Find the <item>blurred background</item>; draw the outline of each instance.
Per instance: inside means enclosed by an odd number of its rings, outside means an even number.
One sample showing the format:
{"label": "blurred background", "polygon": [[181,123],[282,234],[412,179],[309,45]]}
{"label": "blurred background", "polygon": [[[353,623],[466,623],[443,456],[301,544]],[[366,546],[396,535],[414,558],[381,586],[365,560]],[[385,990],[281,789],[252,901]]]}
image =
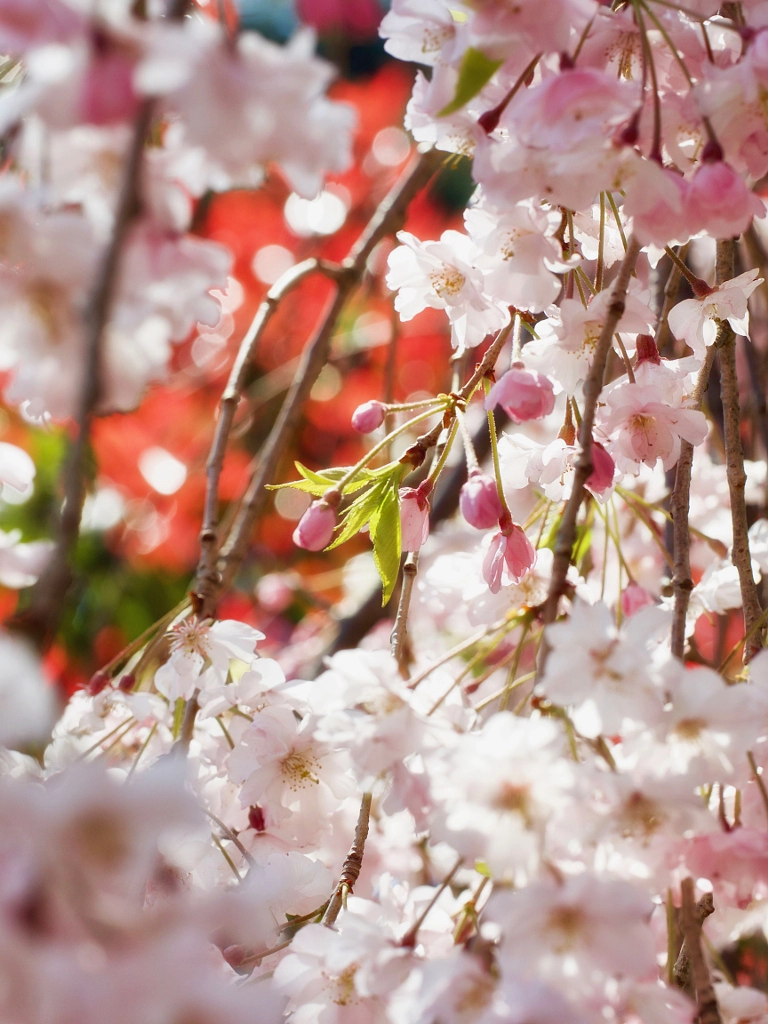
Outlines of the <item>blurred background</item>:
{"label": "blurred background", "polygon": [[[268,287],[291,266],[311,255],[339,261],[347,254],[378,204],[407,165],[414,149],[401,124],[416,69],[387,57],[376,31],[386,6],[374,0],[264,0],[198,0],[205,14],[285,42],[304,24],[313,26],[319,50],[338,70],[331,95],[354,106],[358,116],[354,161],[347,173],[330,178],[321,194],[309,202],[292,193],[278,173],[270,174],[261,189],[204,195],[198,206],[194,228],[199,235],[223,243],[235,256],[220,326],[191,336],[176,349],[173,378],[151,387],[139,409],[98,419],[93,430],[91,491],[85,507],[76,578],[61,634],[47,656],[47,668],[65,695],[86,682],[92,673],[183,598],[196,563],[205,483],[204,472],[218,401],[237,348]],[[282,479],[295,479],[294,458],[313,468],[352,463],[362,454],[361,438],[349,425],[355,406],[374,397],[419,398],[450,387],[450,346],[443,312],[428,311],[406,325],[396,324],[382,275],[391,243],[385,243],[375,252],[372,273],[348,306],[333,342],[332,358],[314,388],[294,450],[285,452]],[[365,537],[330,554],[309,555],[295,548],[290,536],[308,501],[304,494],[281,490],[258,529],[235,590],[221,609],[221,616],[249,621],[267,634],[266,650],[285,661],[288,648],[311,657],[329,605],[345,596],[342,566],[352,553],[369,550]],[[244,400],[240,406],[220,488],[224,502],[236,501],[246,486],[249,468],[276,415],[302,349],[322,313],[329,293],[328,282],[315,274],[298,289],[274,321],[256,355]],[[33,496],[24,502],[7,487],[0,503],[0,529],[21,531],[25,541],[50,536],[53,513],[60,499],[58,481],[67,435],[65,425],[30,426],[13,409],[0,410],[1,437],[28,450],[39,468]],[[461,213],[473,188],[466,160],[446,169],[411,207],[406,228],[423,238],[437,238],[446,227],[461,226]],[[347,570],[347,588],[363,592],[375,579],[372,561],[365,553]],[[24,593],[0,588],[0,612],[5,620],[24,603]]]}

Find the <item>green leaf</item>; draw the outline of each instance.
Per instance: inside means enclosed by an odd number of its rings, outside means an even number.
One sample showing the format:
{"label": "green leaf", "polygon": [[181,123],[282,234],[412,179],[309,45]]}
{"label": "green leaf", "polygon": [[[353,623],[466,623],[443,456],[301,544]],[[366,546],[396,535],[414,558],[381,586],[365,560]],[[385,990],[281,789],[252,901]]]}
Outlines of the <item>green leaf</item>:
{"label": "green leaf", "polygon": [[386,605],[391,597],[398,577],[401,553],[401,533],[398,490],[395,480],[391,479],[376,510],[370,520],[370,533],[373,546],[374,561],[382,581],[383,593],[382,605]]}
{"label": "green leaf", "polygon": [[499,60],[493,60],[474,47],[469,47],[465,53],[460,65],[454,98],[438,113],[438,117],[444,117],[460,109],[480,92],[503,62]]}
{"label": "green leaf", "polygon": [[183,698],[178,698],[175,703],[172,731],[172,735],[175,740],[180,735],[186,702]]}
{"label": "green leaf", "polygon": [[[332,487],[346,475],[351,467],[335,467],[319,472],[312,471],[297,461],[294,465],[304,479],[275,485],[267,485],[267,489],[278,490],[290,487],[320,498],[328,489]],[[364,468],[358,471],[354,479],[344,486],[344,494],[354,493],[362,488],[371,481],[391,475],[393,468],[399,463],[391,463],[373,470]]]}
{"label": "green leaf", "polygon": [[358,533],[362,528],[372,517],[382,500],[387,486],[387,481],[382,481],[374,484],[360,496],[356,498],[343,514],[342,524],[336,537],[326,550],[331,550],[345,542]]}

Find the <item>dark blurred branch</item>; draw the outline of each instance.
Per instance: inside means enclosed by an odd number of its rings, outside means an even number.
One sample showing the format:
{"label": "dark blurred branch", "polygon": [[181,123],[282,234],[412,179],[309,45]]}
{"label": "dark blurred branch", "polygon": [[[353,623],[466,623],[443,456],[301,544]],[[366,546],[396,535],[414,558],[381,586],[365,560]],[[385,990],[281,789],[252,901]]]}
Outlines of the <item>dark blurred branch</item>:
{"label": "dark blurred branch", "polygon": [[[745,499],[746,476],[740,430],[739,386],[736,365],[736,335],[727,321],[721,321],[716,344],[719,354],[724,421],[724,434],[726,453],[726,469],[730,498],[733,539],[732,544],[732,561],[738,571],[742,601],[745,632],[749,637],[744,647],[744,663],[748,662],[763,646],[766,628],[764,624],[760,625],[762,610],[753,574],[748,534],[748,522]],[[733,278],[736,243],[735,239],[717,241],[716,282],[720,284]]]}

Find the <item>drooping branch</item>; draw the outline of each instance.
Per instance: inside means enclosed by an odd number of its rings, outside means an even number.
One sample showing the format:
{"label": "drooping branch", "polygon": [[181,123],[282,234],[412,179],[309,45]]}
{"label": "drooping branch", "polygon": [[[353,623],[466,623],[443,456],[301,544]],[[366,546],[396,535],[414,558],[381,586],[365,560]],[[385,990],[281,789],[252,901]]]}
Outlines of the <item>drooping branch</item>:
{"label": "drooping branch", "polygon": [[[671,651],[677,657],[683,660],[684,652],[687,614],[693,583],[690,564],[690,539],[689,516],[690,491],[694,446],[689,442],[681,439],[681,450],[676,469],[675,482],[670,501],[670,511],[673,521],[673,578],[674,608],[671,641]],[[692,395],[692,408],[699,409],[707,389],[716,351],[715,346],[709,346],[698,374]]]}
{"label": "drooping branch", "polygon": [[364,793],[362,800],[353,842],[342,868],[338,882],[321,923],[328,927],[333,926],[346,900],[347,895],[352,892],[360,874],[369,827],[372,798],[372,793]]}
{"label": "drooping branch", "polygon": [[206,585],[206,607],[200,610],[203,615],[212,615],[217,600],[231,584],[247,550],[252,527],[266,506],[269,496],[266,486],[274,481],[285,450],[299,423],[303,406],[327,359],[337,321],[349,298],[364,276],[369,256],[380,240],[400,227],[410,202],[427,183],[439,165],[443,154],[432,149],[418,158],[379,206],[360,240],[342,264],[336,277],[336,291],[312,339],[303,352],[296,374],[277,418],[260,454],[258,465],[250,482],[228,535],[220,549],[216,571],[219,578]]}
{"label": "drooping branch", "polygon": [[[762,610],[753,574],[748,535],[748,523],[745,498],[746,476],[740,430],[739,388],[736,365],[736,334],[726,321],[721,321],[716,346],[719,352],[727,478],[730,497],[732,528],[732,563],[736,566],[739,576],[745,631],[749,637],[744,646],[744,663],[748,662],[763,646],[766,629],[765,625],[760,625]],[[720,284],[734,277],[734,268],[736,240],[730,239],[717,241],[716,282]]]}
{"label": "drooping branch", "polygon": [[[693,878],[687,877],[681,883],[682,904],[681,913],[681,929],[684,937],[685,955],[689,962],[690,975],[692,979],[698,1011],[698,1024],[722,1024],[720,1012],[701,943],[702,923],[707,914],[700,912],[695,900]],[[677,975],[677,963],[675,969]]]}
{"label": "drooping branch", "polygon": [[[584,388],[584,405],[578,439],[580,451],[575,464],[572,492],[566,504],[556,542],[551,580],[548,595],[543,607],[543,619],[545,624],[553,622],[557,616],[559,601],[564,591],[576,536],[577,519],[584,495],[586,483],[592,471],[592,438],[597,402],[602,389],[606,363],[616,328],[624,312],[627,289],[640,249],[639,244],[634,237],[630,237],[625,255],[612,289],[611,297]],[[546,655],[545,645],[542,649],[542,663]]]}
{"label": "drooping branch", "polygon": [[391,637],[391,652],[397,663],[400,672],[403,678],[407,678],[409,673],[409,666],[407,621],[411,598],[418,571],[419,552],[410,552],[404,562],[402,572],[402,586],[394,625]]}
{"label": "drooping branch", "polygon": [[207,483],[203,521],[199,538],[201,554],[196,573],[194,591],[199,613],[206,618],[212,611],[210,605],[220,579],[216,566],[219,543],[219,524],[218,515],[220,478],[232,425],[245,385],[249,367],[258,344],[284,298],[302,281],[313,272],[325,269],[316,259],[309,259],[289,269],[269,290],[241,343],[219,404],[219,413],[213,442],[206,465]]}
{"label": "drooping branch", "polygon": [[71,558],[77,540],[86,488],[86,465],[92,421],[100,399],[103,344],[116,293],[122,256],[131,228],[141,209],[141,172],[144,149],[154,114],[154,101],[147,100],[142,103],[135,121],[116,210],[112,236],[102,259],[84,318],[84,345],[82,359],[82,380],[75,419],[75,437],[71,444],[62,474],[64,498],[55,532],[55,546],[48,564],[32,592],[30,608],[17,625],[37,643],[43,646],[57,629],[62,615],[67,592],[72,581]]}

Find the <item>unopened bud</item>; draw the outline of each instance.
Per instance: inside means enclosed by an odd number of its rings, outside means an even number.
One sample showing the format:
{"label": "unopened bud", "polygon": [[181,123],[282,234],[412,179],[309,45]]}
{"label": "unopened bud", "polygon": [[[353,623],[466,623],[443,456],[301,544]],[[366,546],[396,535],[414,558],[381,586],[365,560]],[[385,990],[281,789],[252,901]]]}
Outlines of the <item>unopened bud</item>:
{"label": "unopened bud", "polygon": [[325,500],[321,499],[313,502],[301,518],[293,534],[293,541],[298,547],[311,551],[319,551],[325,548],[331,541],[337,522],[336,512]]}
{"label": "unopened bud", "polygon": [[614,460],[601,444],[593,440],[591,449],[592,471],[585,484],[588,489],[598,496],[602,495],[613,483],[615,468]]}
{"label": "unopened bud", "polygon": [[460,492],[460,509],[465,520],[474,528],[482,530],[492,528],[496,526],[502,511],[497,485],[494,479],[476,469],[470,475]]}
{"label": "unopened bud", "polygon": [[386,407],[381,401],[373,400],[359,405],[351,417],[351,423],[354,429],[363,434],[369,433],[381,426],[384,421],[386,414]]}
{"label": "unopened bud", "polygon": [[110,676],[99,669],[90,679],[85,688],[88,695],[95,696],[103,691],[110,681]]}
{"label": "unopened bud", "polygon": [[661,361],[661,357],[654,338],[650,335],[646,334],[639,334],[636,339],[636,367],[642,363],[649,362],[660,365]]}

